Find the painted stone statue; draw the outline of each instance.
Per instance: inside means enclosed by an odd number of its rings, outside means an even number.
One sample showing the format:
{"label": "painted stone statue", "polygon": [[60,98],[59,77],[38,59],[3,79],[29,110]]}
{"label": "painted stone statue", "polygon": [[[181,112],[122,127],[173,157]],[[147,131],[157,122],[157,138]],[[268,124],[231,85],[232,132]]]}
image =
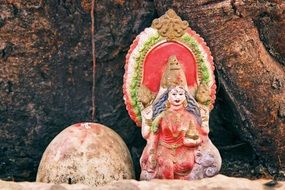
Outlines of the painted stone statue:
{"label": "painted stone statue", "polygon": [[163,179],[183,179],[188,180],[199,179],[216,175],[219,171],[221,166],[221,158],[219,153],[208,137],[209,129],[209,114],[215,99],[216,88],[213,71],[214,69],[212,57],[208,48],[202,38],[189,28],[187,22],[180,19],[173,10],[168,10],[166,14],[159,18],[154,20],[151,28],[147,28],[136,38],[131,47],[126,58],[125,74],[124,79],[124,97],[128,112],[131,117],[141,129],[143,138],[147,139],[147,144],[143,152],[140,160],[141,168],[140,180],[148,180],[156,178]]}

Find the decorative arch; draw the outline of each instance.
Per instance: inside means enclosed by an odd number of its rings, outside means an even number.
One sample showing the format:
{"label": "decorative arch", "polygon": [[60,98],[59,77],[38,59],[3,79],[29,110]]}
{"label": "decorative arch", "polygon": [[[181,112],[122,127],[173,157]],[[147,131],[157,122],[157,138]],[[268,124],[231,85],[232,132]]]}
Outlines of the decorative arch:
{"label": "decorative arch", "polygon": [[186,77],[188,88],[195,92],[197,87],[201,82],[205,83],[211,92],[211,101],[208,107],[212,108],[215,100],[216,86],[214,76],[214,65],[212,56],[210,51],[203,39],[194,31],[189,27],[187,22],[180,19],[173,10],[169,10],[166,14],[159,18],[154,20],[152,26],[146,29],[136,37],[129,49],[126,59],[124,81],[123,90],[125,103],[130,116],[138,126],[141,126],[141,110],[143,109],[143,105],[138,100],[138,91],[141,83],[154,93],[157,93],[161,77],[167,63],[168,57],[175,54],[178,60],[182,64]]}

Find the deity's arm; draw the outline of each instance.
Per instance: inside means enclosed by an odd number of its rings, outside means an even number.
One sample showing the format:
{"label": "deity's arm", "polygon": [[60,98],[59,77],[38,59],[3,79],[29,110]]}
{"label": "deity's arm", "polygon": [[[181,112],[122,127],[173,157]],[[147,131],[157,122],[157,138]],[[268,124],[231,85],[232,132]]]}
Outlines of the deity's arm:
{"label": "deity's arm", "polygon": [[151,131],[152,119],[152,112],[153,114],[152,107],[150,106],[142,110],[141,114],[142,116],[142,125],[141,132],[144,139],[148,139],[149,136]]}
{"label": "deity's arm", "polygon": [[198,106],[200,110],[201,115],[202,123],[200,127],[200,131],[202,134],[203,135],[208,135],[209,133],[209,107],[201,104],[199,103],[198,102]]}
{"label": "deity's arm", "polygon": [[147,144],[144,150],[143,155],[140,161],[149,172],[154,171],[157,165],[157,149],[159,137],[159,133],[155,133],[151,132],[150,133],[147,139]]}
{"label": "deity's arm", "polygon": [[142,136],[144,139],[148,139],[148,138],[150,134],[150,126],[147,124],[144,125],[143,123],[142,127],[142,131],[141,129]]}
{"label": "deity's arm", "polygon": [[157,132],[151,132],[148,139],[147,140],[147,144],[149,147],[150,153],[152,154],[156,154],[157,147],[159,138],[159,133]]}
{"label": "deity's arm", "polygon": [[147,143],[147,144],[150,148],[153,153],[156,153],[157,146],[159,138],[160,132],[161,132],[160,128],[160,124],[162,117],[163,119],[164,113],[159,114],[154,120],[153,120],[149,129],[149,134],[147,138],[146,137]]}
{"label": "deity's arm", "polygon": [[149,170],[154,170],[156,166],[157,162],[157,149],[159,137],[159,130],[158,125],[156,128],[156,124],[160,125],[159,124],[160,120],[158,117],[151,122],[151,119],[150,122],[147,122],[148,124],[144,126],[144,130],[142,130],[142,134],[143,134],[145,139],[147,140],[147,144],[144,151],[145,157],[147,161],[145,162],[149,164]]}
{"label": "deity's arm", "polygon": [[151,130],[154,134],[155,133],[159,130],[160,123],[165,114],[163,111],[162,113],[161,113],[152,121]]}

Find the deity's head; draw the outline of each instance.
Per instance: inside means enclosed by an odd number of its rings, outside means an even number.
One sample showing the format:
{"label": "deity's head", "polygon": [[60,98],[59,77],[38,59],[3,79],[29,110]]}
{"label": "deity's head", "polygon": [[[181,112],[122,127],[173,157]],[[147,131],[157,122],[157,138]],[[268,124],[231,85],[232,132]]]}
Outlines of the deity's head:
{"label": "deity's head", "polygon": [[186,103],[187,105],[185,91],[182,86],[176,86],[170,90],[168,94],[168,101],[170,105],[170,106],[179,107],[184,104]]}
{"label": "deity's head", "polygon": [[201,124],[201,117],[199,109],[195,100],[185,89],[184,87],[177,85],[179,86],[174,86],[170,87],[162,94],[160,96],[153,104],[153,118],[155,118],[161,113],[166,110],[170,108],[174,108],[174,110],[177,110],[182,108],[191,113],[195,115],[197,119],[199,124]]}

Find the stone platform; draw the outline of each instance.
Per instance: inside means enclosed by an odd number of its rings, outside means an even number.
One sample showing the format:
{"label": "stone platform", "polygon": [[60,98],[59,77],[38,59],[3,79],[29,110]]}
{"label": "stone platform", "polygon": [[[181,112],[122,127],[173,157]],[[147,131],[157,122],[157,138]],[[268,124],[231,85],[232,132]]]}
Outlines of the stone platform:
{"label": "stone platform", "polygon": [[210,178],[195,181],[173,180],[156,180],[148,181],[125,180],[117,181],[105,186],[93,188],[87,186],[82,184],[74,184],[70,185],[66,184],[59,184],[61,185],[53,184],[42,183],[32,182],[12,182],[0,181],[0,190],[174,190],[172,189],[179,190],[272,190],[285,190],[285,181],[274,182],[269,179],[249,180],[250,179],[229,177],[222,175],[217,175],[216,177]]}

